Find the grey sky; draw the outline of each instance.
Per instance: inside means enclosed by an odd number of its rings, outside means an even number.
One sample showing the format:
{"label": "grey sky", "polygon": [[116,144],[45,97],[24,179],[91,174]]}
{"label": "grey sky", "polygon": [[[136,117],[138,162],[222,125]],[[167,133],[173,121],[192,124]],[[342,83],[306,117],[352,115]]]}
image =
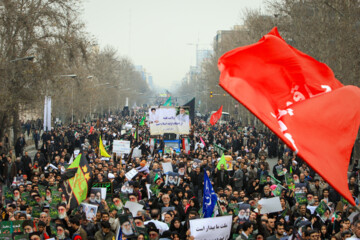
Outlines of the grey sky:
{"label": "grey sky", "polygon": [[89,31],[98,41],[101,48],[110,45],[117,49],[120,56],[128,56],[135,65],[142,65],[148,73],[152,74],[154,83],[169,89],[176,82],[180,82],[185,75],[191,65],[195,65],[195,51],[197,42],[199,49],[211,49],[213,39],[216,34],[217,30],[228,30],[237,24],[241,24],[243,10],[247,8],[260,9],[263,0],[145,0],[85,0],[83,17]]}

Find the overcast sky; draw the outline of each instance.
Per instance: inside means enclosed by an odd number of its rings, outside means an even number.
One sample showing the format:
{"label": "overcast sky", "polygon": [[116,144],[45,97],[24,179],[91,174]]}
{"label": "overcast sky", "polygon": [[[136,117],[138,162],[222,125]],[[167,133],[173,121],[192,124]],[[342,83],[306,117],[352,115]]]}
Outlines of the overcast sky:
{"label": "overcast sky", "polygon": [[196,64],[196,43],[199,49],[211,49],[213,39],[216,34],[217,30],[229,30],[235,25],[242,23],[243,10],[247,8],[256,9],[264,8],[261,0],[140,0],[85,0],[83,18],[87,26],[87,30],[96,38],[101,48],[109,45],[117,49],[120,55],[130,58],[135,65],[142,65],[153,77],[154,84],[167,88],[171,88],[175,82],[180,82],[188,71],[190,66]]}

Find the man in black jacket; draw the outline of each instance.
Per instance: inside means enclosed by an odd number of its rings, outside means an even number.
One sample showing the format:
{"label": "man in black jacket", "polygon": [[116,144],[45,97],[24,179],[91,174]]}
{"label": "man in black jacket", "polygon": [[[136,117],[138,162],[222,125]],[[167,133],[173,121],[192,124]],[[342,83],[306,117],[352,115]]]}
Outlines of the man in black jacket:
{"label": "man in black jacket", "polygon": [[191,181],[193,184],[195,197],[196,196],[199,198],[197,199],[202,199],[203,181],[204,181],[203,177],[203,173],[201,171],[200,166],[197,166],[194,173],[192,170],[190,177],[191,177]]}
{"label": "man in black jacket", "polygon": [[31,178],[31,171],[32,163],[31,159],[28,154],[27,150],[24,155],[21,159],[22,167],[25,174],[30,178]]}

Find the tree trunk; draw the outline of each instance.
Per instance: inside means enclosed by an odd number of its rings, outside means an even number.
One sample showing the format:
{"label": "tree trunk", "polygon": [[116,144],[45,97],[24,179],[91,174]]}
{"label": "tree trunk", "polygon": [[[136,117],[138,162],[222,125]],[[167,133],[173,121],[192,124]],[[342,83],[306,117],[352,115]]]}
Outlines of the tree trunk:
{"label": "tree trunk", "polygon": [[13,129],[13,146],[15,146],[16,141],[20,135],[20,125],[19,112],[19,108],[18,104],[16,104],[13,109],[13,113],[12,111],[13,117],[12,125]]}

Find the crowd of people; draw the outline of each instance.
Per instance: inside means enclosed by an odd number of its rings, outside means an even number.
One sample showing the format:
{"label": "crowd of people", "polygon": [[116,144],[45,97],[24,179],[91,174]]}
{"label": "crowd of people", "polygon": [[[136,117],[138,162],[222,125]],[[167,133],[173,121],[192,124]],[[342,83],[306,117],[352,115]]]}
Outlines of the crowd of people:
{"label": "crowd of people", "polygon": [[[165,136],[151,136],[148,125],[138,126],[144,113],[140,112],[131,116],[113,116],[86,123],[58,126],[50,131],[40,133],[37,129],[33,131],[37,152],[32,159],[24,149],[25,140],[19,139],[20,148],[14,150],[3,142],[0,149],[0,167],[2,186],[2,202],[0,206],[1,233],[0,237],[37,240],[41,239],[80,239],[85,240],[116,239],[120,231],[123,239],[195,239],[190,230],[190,220],[203,217],[202,210],[204,179],[204,172],[206,172],[216,193],[218,200],[214,210],[214,216],[232,215],[231,239],[327,239],[334,240],[360,238],[360,217],[355,206],[351,206],[304,162],[267,129],[244,125],[234,120],[226,124],[212,126],[202,119],[197,118],[192,125],[189,135],[177,137],[189,139],[190,145],[189,153],[183,148],[178,153],[174,149],[164,155]],[[68,167],[79,152],[86,157],[92,176],[87,182],[89,188],[86,200],[74,207],[69,204],[69,193],[63,187]],[[349,172],[349,188],[357,204],[359,192],[358,179],[358,162],[356,159]],[[282,211],[263,214],[260,199],[279,197]],[[131,142],[131,153],[120,155],[112,154],[113,142],[120,139]],[[99,137],[101,137],[110,159],[102,157],[99,148]],[[230,160],[225,164],[218,164],[223,154]],[[322,216],[316,209],[325,203],[325,212]],[[171,165],[173,172],[164,172],[164,165]],[[128,173],[136,168],[136,175],[129,177]],[[277,162],[273,167],[269,160]],[[141,152],[140,156],[135,154],[136,150]]]}

